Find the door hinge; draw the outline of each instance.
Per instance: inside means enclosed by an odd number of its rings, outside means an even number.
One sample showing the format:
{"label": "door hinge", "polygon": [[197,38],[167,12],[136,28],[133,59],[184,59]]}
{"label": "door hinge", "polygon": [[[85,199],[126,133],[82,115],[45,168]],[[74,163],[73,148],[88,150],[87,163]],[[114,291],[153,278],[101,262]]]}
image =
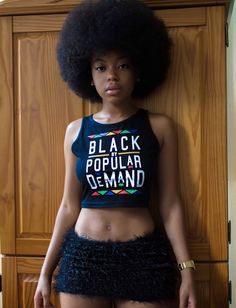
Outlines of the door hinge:
{"label": "door hinge", "polygon": [[226,21],[225,26],[225,43],[226,47],[229,47],[229,41],[228,28],[228,24]]}
{"label": "door hinge", "polygon": [[229,220],[228,223],[228,243],[231,244],[231,220]]}
{"label": "door hinge", "polygon": [[230,305],[232,302],[232,284],[231,279],[228,283],[228,301]]}

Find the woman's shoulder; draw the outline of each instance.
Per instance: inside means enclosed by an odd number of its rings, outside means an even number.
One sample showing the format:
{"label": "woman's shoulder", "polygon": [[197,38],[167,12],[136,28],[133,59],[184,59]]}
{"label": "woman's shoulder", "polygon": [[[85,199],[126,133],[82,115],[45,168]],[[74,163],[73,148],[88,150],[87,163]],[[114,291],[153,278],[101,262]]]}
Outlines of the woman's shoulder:
{"label": "woman's shoulder", "polygon": [[79,119],[73,121],[68,124],[66,130],[65,139],[66,139],[71,143],[75,140],[80,130],[83,118],[82,116],[81,118],[77,118]]}
{"label": "woman's shoulder", "polygon": [[159,113],[154,113],[150,112],[148,113],[151,126],[154,133],[159,141],[160,145],[162,145],[166,136],[168,133],[169,132],[174,130],[174,122],[172,118],[165,114]]}
{"label": "woman's shoulder", "polygon": [[148,113],[150,121],[152,121],[155,126],[158,126],[156,125],[163,127],[164,125],[164,127],[173,125],[174,122],[172,118],[169,116],[165,114],[159,113],[154,113],[149,111]]}

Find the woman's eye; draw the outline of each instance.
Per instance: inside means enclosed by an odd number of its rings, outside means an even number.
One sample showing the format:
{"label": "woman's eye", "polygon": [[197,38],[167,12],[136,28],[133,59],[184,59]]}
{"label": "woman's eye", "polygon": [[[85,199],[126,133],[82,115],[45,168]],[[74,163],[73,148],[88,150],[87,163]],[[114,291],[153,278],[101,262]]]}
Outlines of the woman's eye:
{"label": "woman's eye", "polygon": [[103,66],[99,66],[95,67],[95,70],[98,71],[104,71],[105,69],[105,67]]}
{"label": "woman's eye", "polygon": [[129,68],[129,64],[125,63],[122,64],[121,65],[120,63],[119,68],[124,69],[128,69]]}

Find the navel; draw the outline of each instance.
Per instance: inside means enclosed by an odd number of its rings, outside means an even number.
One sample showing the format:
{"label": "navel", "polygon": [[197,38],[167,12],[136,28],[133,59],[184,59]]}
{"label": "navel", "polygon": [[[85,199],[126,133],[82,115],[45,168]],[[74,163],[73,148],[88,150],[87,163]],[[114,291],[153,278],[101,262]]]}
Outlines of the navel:
{"label": "navel", "polygon": [[106,224],[106,230],[110,231],[111,229],[111,224]]}

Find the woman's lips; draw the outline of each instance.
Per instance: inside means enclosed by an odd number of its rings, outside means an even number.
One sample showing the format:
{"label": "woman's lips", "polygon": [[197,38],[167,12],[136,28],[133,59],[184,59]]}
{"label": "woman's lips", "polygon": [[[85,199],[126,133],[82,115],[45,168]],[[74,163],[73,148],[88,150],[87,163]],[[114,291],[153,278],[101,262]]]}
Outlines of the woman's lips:
{"label": "woman's lips", "polygon": [[109,86],[111,87],[107,87],[106,92],[107,94],[112,95],[116,95],[120,92],[121,88],[116,86]]}

